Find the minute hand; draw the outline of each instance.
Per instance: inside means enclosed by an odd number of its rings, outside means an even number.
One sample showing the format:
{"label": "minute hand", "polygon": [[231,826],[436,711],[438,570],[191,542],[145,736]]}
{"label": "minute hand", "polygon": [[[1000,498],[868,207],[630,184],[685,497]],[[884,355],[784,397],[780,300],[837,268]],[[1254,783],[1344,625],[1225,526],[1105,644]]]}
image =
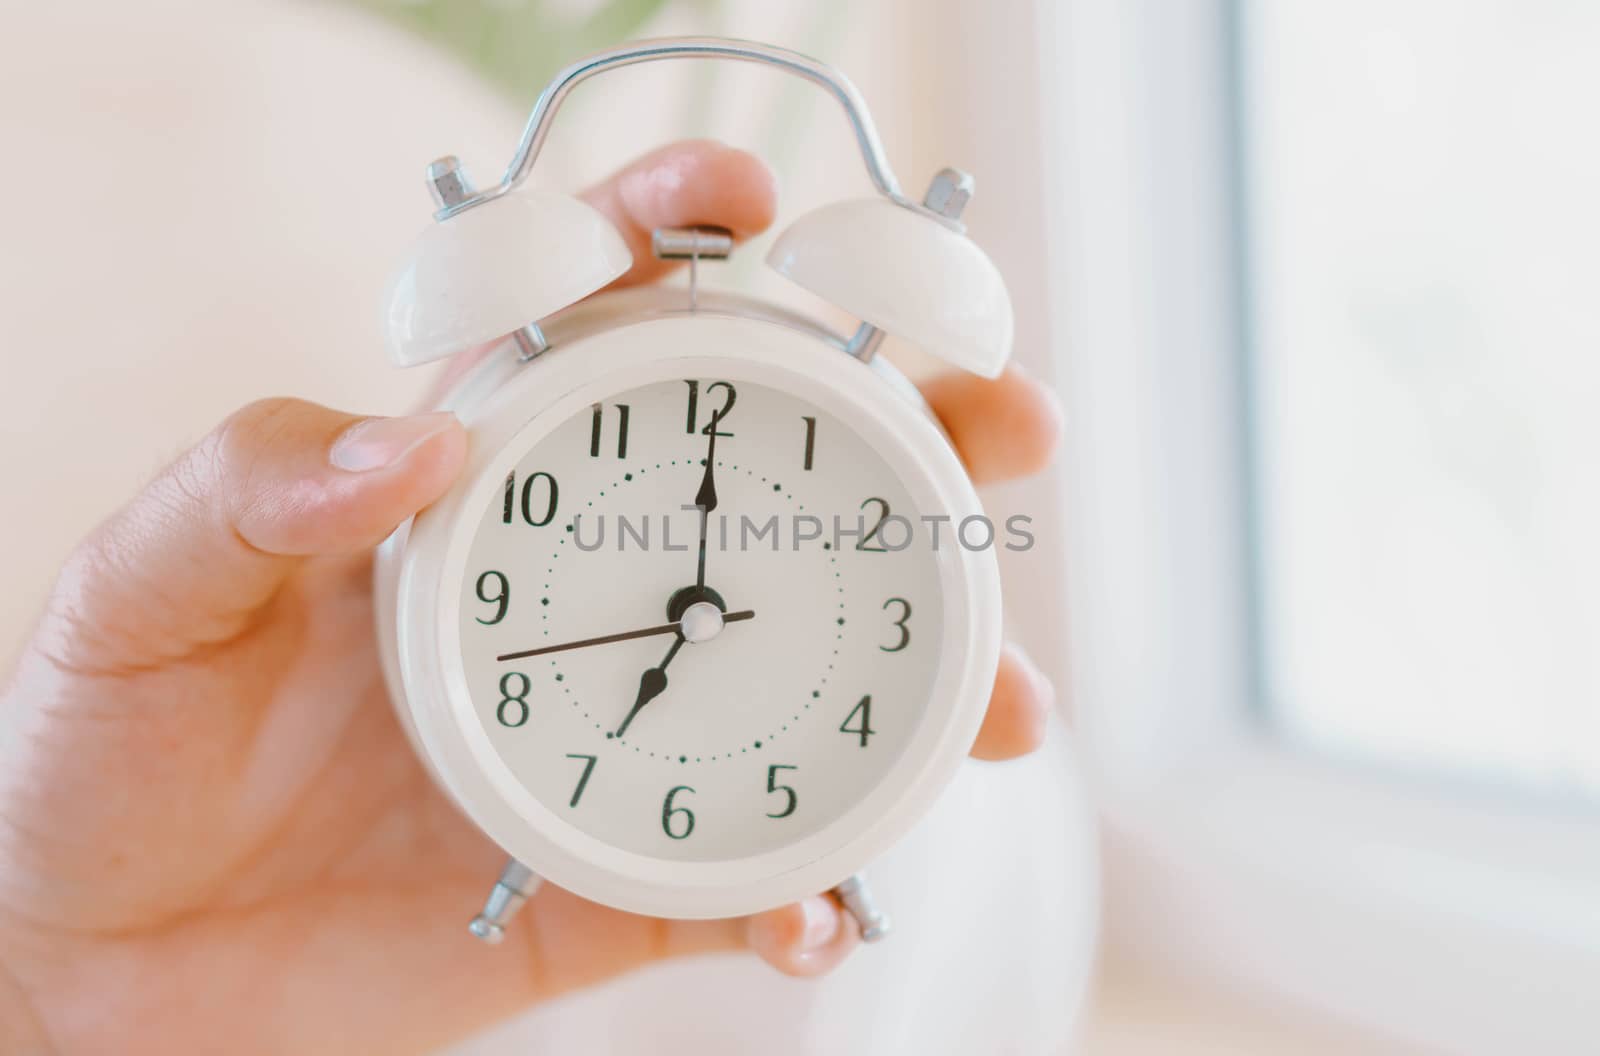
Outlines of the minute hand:
{"label": "minute hand", "polygon": [[[496,661],[509,661],[592,646],[679,632],[681,623],[675,622],[647,628],[503,654],[496,657]],[[724,624],[752,619],[755,614],[752,609],[723,614],[722,619]]]}
{"label": "minute hand", "polygon": [[710,513],[716,509],[718,503],[714,479],[715,445],[720,415],[713,417],[710,427],[710,435],[703,477],[695,499],[700,515],[696,590],[704,591],[705,581],[708,521]]}

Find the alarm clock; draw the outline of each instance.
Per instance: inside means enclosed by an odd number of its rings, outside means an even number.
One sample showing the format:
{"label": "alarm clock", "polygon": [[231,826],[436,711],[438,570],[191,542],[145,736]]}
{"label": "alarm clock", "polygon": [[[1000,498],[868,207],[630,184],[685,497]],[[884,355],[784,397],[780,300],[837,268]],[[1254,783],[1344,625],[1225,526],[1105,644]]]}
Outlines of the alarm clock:
{"label": "alarm clock", "polygon": [[[502,181],[478,191],[452,157],[428,167],[436,220],[408,252],[386,294],[387,349],[396,365],[413,366],[486,344],[493,347],[444,400],[470,431],[468,462],[456,485],[380,548],[375,593],[383,666],[401,722],[434,781],[510,859],[470,928],[491,943],[541,880],[625,911],[674,918],[730,917],[759,911],[831,889],[872,940],[888,932],[862,871],[923,815],[967,755],[985,713],[1000,650],[1001,597],[991,527],[956,453],[914,388],[876,352],[886,332],[983,377],[1001,372],[1012,342],[1012,307],[998,271],[959,222],[973,182],[955,169],[941,170],[919,201],[902,195],[861,96],[839,72],[800,54],[751,42],[698,38],[637,42],[572,63],[541,93]],[[696,227],[654,232],[654,253],[689,262],[688,286],[595,294],[631,267],[631,254],[607,219],[574,196],[523,187],[561,102],[578,82],[630,63],[684,59],[739,60],[767,65],[817,84],[842,104],[876,194],[803,214],[774,241],[766,261],[780,273],[861,321],[852,334],[753,297],[701,289],[702,273],[733,251],[727,231]]]}

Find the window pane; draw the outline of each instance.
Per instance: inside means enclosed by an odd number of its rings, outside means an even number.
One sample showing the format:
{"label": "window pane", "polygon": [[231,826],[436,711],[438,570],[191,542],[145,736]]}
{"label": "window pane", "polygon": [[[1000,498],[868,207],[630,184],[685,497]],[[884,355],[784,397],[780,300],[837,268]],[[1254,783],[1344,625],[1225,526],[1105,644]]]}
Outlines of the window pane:
{"label": "window pane", "polygon": [[1241,0],[1241,83],[1256,523],[1266,710],[1282,733],[1334,754],[1494,778],[1555,791],[1600,795],[1600,60],[1600,5],[1587,0]]}

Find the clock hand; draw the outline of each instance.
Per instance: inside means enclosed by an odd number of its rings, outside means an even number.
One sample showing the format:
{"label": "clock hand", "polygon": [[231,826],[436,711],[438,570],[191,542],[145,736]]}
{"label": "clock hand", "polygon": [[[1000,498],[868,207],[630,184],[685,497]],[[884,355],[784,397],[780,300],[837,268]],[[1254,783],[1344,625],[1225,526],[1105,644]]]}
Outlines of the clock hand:
{"label": "clock hand", "polygon": [[[496,656],[497,661],[509,661],[592,646],[670,633],[681,633],[681,621],[637,630],[579,640],[560,644],[513,652]],[[754,617],[753,609],[722,614],[721,620],[723,624],[748,620]]]}
{"label": "clock hand", "polygon": [[694,502],[700,511],[700,527],[696,590],[703,591],[705,584],[705,571],[709,514],[717,507],[717,497],[714,478],[714,450],[720,416],[714,415],[710,425],[710,435],[703,477]]}
{"label": "clock hand", "polygon": [[659,665],[645,670],[641,676],[636,699],[631,709],[615,732],[615,736],[620,739],[639,711],[667,687],[666,669],[686,640],[680,635],[674,642]]}

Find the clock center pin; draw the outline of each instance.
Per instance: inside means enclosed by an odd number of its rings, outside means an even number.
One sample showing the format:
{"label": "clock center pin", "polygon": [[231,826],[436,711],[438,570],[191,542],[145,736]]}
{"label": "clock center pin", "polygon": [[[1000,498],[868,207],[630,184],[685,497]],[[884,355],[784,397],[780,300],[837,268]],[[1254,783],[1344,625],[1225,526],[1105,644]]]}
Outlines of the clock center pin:
{"label": "clock center pin", "polygon": [[692,644],[708,641],[718,636],[724,627],[723,613],[715,604],[707,601],[700,601],[689,606],[683,613],[680,623],[680,630],[684,639]]}

